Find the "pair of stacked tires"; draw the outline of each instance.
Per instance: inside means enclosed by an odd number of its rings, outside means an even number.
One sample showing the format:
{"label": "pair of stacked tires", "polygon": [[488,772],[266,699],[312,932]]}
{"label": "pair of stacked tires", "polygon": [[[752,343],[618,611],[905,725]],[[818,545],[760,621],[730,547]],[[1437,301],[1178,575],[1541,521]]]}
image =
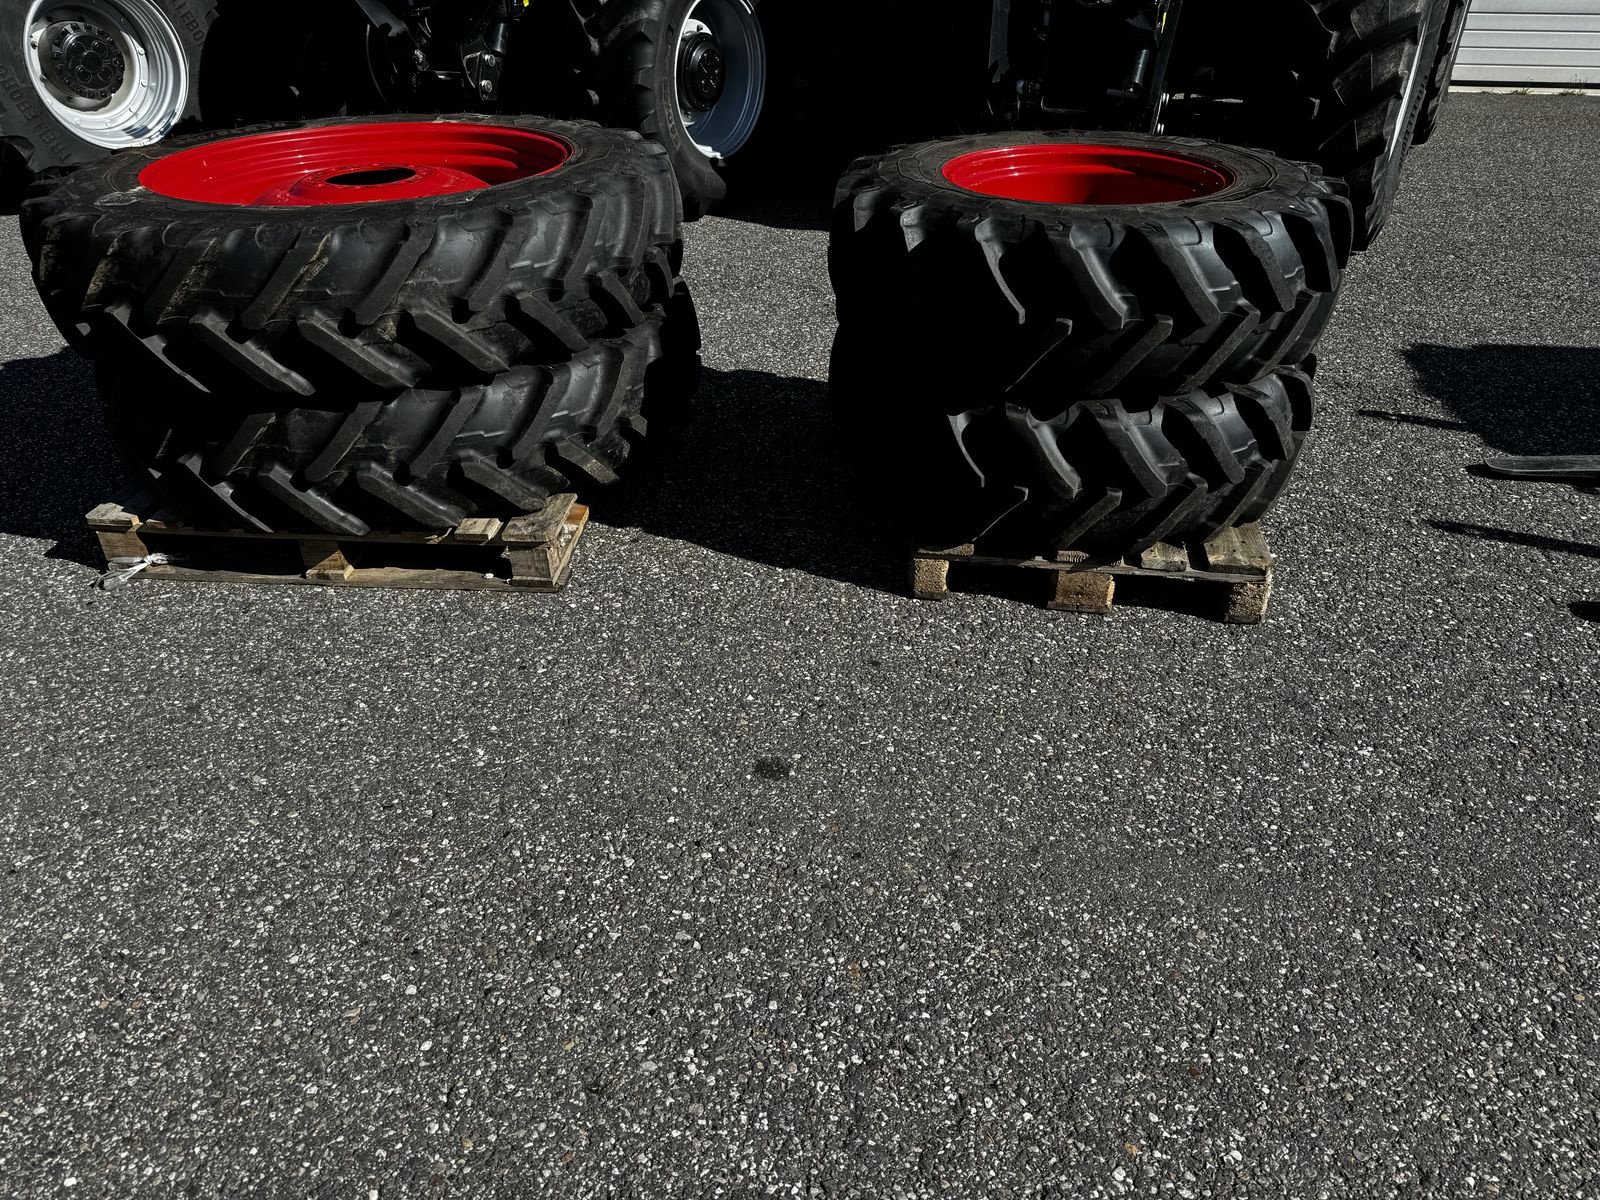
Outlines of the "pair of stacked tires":
{"label": "pair of stacked tires", "polygon": [[840,421],[922,545],[1009,542],[1024,550],[1074,549],[1112,560],[1165,540],[1197,539],[1261,517],[1281,494],[1312,425],[1314,349],[1335,304],[1354,235],[1351,207],[1341,183],[1265,152],[1195,141],[1134,135],[1017,134],[980,136],[915,145],[857,161],[839,184],[829,257],[839,319],[830,388]]}
{"label": "pair of stacked tires", "polygon": [[216,526],[360,535],[374,529],[449,528],[469,515],[535,511],[553,494],[611,482],[653,422],[682,406],[697,380],[699,337],[694,307],[679,276],[681,204],[666,152],[632,132],[541,119],[476,117],[330,121],[169,142],[85,167],[23,209],[23,230],[46,306],[73,346],[93,359],[115,440],[134,470],[183,513]]}

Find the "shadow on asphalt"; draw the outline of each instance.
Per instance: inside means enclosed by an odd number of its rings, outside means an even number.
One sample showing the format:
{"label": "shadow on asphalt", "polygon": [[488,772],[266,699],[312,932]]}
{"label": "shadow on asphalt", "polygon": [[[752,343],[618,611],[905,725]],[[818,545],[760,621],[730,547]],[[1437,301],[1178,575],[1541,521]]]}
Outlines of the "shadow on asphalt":
{"label": "shadow on asphalt", "polygon": [[[833,423],[824,383],[762,372],[706,370],[687,425],[668,440],[657,440],[630,480],[593,498],[596,520],[690,543],[747,560],[907,596],[908,535],[875,505]],[[985,595],[1036,607],[1046,603],[1050,582],[1043,572],[960,565],[951,571],[952,604],[959,604],[961,594]],[[1151,608],[1221,621],[1223,608],[1216,590],[1158,581],[1132,579],[1118,582],[1118,607]]]}
{"label": "shadow on asphalt", "polygon": [[[627,482],[593,497],[596,517],[761,563],[903,593],[904,540],[867,512],[840,451],[821,382],[754,372],[706,372],[686,427],[658,440]],[[8,469],[0,474],[0,533],[56,542],[49,556],[101,567],[97,544],[83,523],[84,514],[126,487],[126,477],[100,411],[91,366],[73,351],[63,350],[47,357],[11,360],[0,367],[0,402],[7,411],[0,448]]]}
{"label": "shadow on asphalt", "polygon": [[[690,543],[745,560],[905,596],[908,538],[867,499],[828,410],[825,383],[755,371],[706,371],[685,426],[653,441],[628,480],[592,497],[596,520]],[[0,452],[12,466],[0,476],[0,533],[55,541],[48,555],[98,569],[103,563],[93,536],[83,525],[84,513],[126,487],[126,475],[105,429],[88,363],[67,349],[45,358],[19,359],[0,366],[0,399],[9,413]],[[952,590],[1040,606],[1048,584],[1038,573],[967,568],[952,574]],[[1218,618],[1202,589],[1120,582],[1117,604]],[[1502,531],[1437,522],[1446,531],[1534,544],[1544,541]],[[1560,545],[1550,547],[1600,556],[1600,548]]]}
{"label": "shadow on asphalt", "polygon": [[1572,541],[1490,526],[1445,520],[1430,520],[1430,524],[1443,532],[1485,541],[1492,541],[1532,548],[1554,553],[1568,554],[1583,557],[1600,558],[1600,545]]}
{"label": "shadow on asphalt", "polygon": [[825,383],[763,372],[706,370],[686,426],[656,443],[630,480],[594,498],[594,516],[608,524],[627,526],[756,562],[901,594],[905,593],[905,538],[873,514],[861,495],[827,407]]}
{"label": "shadow on asphalt", "polygon": [[[1600,450],[1600,348],[1489,344],[1463,348],[1418,342],[1404,352],[1423,390],[1437,399],[1458,421],[1364,409],[1361,415],[1411,424],[1473,432],[1494,450],[1514,456],[1590,454]],[[1531,548],[1550,553],[1600,559],[1600,545],[1465,522],[1434,520],[1432,526],[1451,535]],[[1582,620],[1600,621],[1600,603],[1575,600],[1569,610]],[[1466,470],[1480,478],[1488,475],[1481,467],[1468,464]]]}
{"label": "shadow on asphalt", "polygon": [[125,487],[125,476],[114,447],[106,433],[89,364],[74,352],[64,349],[48,357],[11,360],[0,366],[0,402],[6,413],[0,445],[6,468],[0,475],[0,532],[28,538],[56,540],[47,557],[61,558],[98,568],[103,564],[93,534],[84,527],[84,514]]}
{"label": "shadow on asphalt", "polygon": [[1366,408],[1356,410],[1358,415],[1399,424],[1458,432],[1470,432],[1470,427],[1463,422],[1415,414],[1410,414],[1384,410]]}
{"label": "shadow on asphalt", "polygon": [[1445,428],[1466,428],[1478,434],[1492,449],[1513,455],[1600,453],[1600,348],[1486,344],[1464,348],[1418,343],[1405,350],[1406,359],[1416,373],[1421,389],[1439,400],[1462,425],[1456,426],[1430,418],[1365,410],[1364,415]]}
{"label": "shadow on asphalt", "polygon": [[[1474,539],[1533,548],[1547,553],[1564,554],[1590,558],[1600,558],[1600,545],[1571,541],[1496,527],[1443,520],[1431,520],[1430,524],[1443,532]],[[1600,602],[1588,601],[1571,601],[1567,607],[1576,618],[1592,622],[1600,622]]]}

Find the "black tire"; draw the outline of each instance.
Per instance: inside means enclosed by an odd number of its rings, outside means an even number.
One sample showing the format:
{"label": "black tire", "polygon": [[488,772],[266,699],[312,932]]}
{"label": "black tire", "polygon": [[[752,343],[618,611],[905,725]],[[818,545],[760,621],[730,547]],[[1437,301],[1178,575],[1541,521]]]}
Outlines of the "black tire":
{"label": "black tire", "polygon": [[[301,524],[349,533],[369,521],[373,501],[345,506],[335,497],[346,465],[411,466],[364,490],[397,523],[448,524],[457,511],[492,512],[528,503],[555,478],[604,477],[624,428],[641,433],[642,378],[688,380],[699,340],[677,270],[681,257],[678,197],[664,152],[634,133],[535,118],[461,118],[548,133],[572,146],[572,158],[551,172],[469,192],[414,200],[288,208],[217,205],[174,199],[137,186],[141,170],[156,159],[215,139],[194,137],[124,154],[82,170],[23,209],[23,233],[46,306],[72,344],[98,361],[110,388],[121,444],[135,467],[153,473],[186,508],[260,527]],[[610,383],[591,378],[571,406],[559,383],[592,357]],[[497,421],[519,423],[512,443],[481,433]],[[432,416],[442,421],[420,451],[412,434]],[[342,118],[287,127],[305,130],[361,123]],[[234,414],[202,422],[194,417],[207,404]],[[263,441],[237,442],[230,422]]]}
{"label": "black tire", "polygon": [[[10,158],[15,179],[11,186],[12,196],[19,196],[31,179],[48,176],[104,157],[112,151],[77,134],[44,102],[35,86],[34,53],[29,43],[28,19],[31,0],[0,0],[0,158]],[[150,0],[170,22],[187,69],[188,86],[175,122],[164,127],[148,129],[140,138],[151,143],[172,131],[173,126],[198,117],[201,53],[216,12],[216,0]],[[113,8],[116,0],[96,0]]]}
{"label": "black tire", "polygon": [[1429,82],[1427,94],[1413,137],[1413,145],[1421,145],[1430,140],[1436,130],[1460,50],[1469,13],[1470,0],[1451,0],[1445,17],[1436,58],[1436,64]]}
{"label": "black tire", "polygon": [[[1350,244],[1350,210],[1335,182],[1262,152],[1139,134],[987,134],[908,147],[856,163],[839,184],[829,257],[841,325],[873,330],[901,351],[914,341],[940,378],[987,396],[1181,395],[1212,382],[1246,383],[1301,362],[1311,353],[1335,303]],[[966,153],[1029,143],[1087,143],[1190,156],[1218,166],[1233,177],[1221,190],[1187,200],[1135,205],[1056,205],[997,198],[958,187],[942,174],[945,163]]]}
{"label": "black tire", "polygon": [[[728,161],[701,151],[683,125],[676,52],[678,35],[695,0],[581,0],[576,4],[593,56],[592,68],[585,73],[601,122],[635,130],[666,147],[680,185],[686,218],[695,219],[726,198]],[[761,0],[749,0],[759,17]]]}
{"label": "black tire", "polygon": [[655,312],[613,337],[595,339],[568,360],[507,371],[480,384],[454,388],[414,388],[369,396],[355,404],[272,404],[272,397],[236,395],[222,402],[104,362],[97,374],[113,436],[138,474],[180,509],[224,526],[271,530],[307,528],[354,536],[378,529],[453,527],[468,515],[536,512],[552,494],[613,484],[655,420],[675,418],[694,386],[698,369],[698,329],[688,293],[681,288],[669,312]]}
{"label": "black tire", "polygon": [[[1177,91],[1209,96],[1213,102],[1193,105],[1181,100],[1169,108],[1164,121],[1169,132],[1226,138],[1264,147],[1296,160],[1312,161],[1346,181],[1355,214],[1354,249],[1366,250],[1386,223],[1398,194],[1405,158],[1424,107],[1447,0],[1192,0],[1184,8],[1172,86]],[[1216,99],[1240,100],[1242,104],[1215,104]]]}
{"label": "black tire", "polygon": [[955,545],[982,540],[991,550],[1011,546],[1028,556],[1056,548],[1085,551],[1099,559],[1115,560],[1165,539],[1207,539],[1222,528],[1260,519],[1283,493],[1311,429],[1314,413],[1311,360],[1247,384],[1213,385],[1180,396],[1141,401],[1112,398],[1023,405],[942,382],[931,373],[918,347],[871,345],[850,327],[840,327],[829,374],[834,415],[879,501],[924,545]]}

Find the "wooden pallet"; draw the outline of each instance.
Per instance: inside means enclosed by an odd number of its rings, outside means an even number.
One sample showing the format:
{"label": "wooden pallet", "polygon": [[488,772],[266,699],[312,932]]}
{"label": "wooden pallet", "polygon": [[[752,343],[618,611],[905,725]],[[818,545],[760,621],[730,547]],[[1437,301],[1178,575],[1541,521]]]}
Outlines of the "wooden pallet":
{"label": "wooden pallet", "polygon": [[143,577],[168,580],[416,589],[558,591],[566,586],[575,550],[588,520],[589,510],[570,493],[553,497],[542,511],[510,519],[472,518],[445,532],[374,532],[360,537],[197,528],[159,507],[148,495],[138,495],[95,507],[86,517],[107,559],[107,581]]}
{"label": "wooden pallet", "polygon": [[953,563],[1043,571],[1052,574],[1052,590],[1046,604],[1054,610],[1107,615],[1112,610],[1118,577],[1135,576],[1201,585],[1221,593],[1223,620],[1238,624],[1257,624],[1265,619],[1273,585],[1272,558],[1259,525],[1251,524],[1223,531],[1208,542],[1186,544],[1160,543],[1140,553],[1114,563],[1093,562],[1085,552],[1061,551],[1050,557],[1021,557],[987,552],[971,544],[942,549],[924,548],[913,551],[910,564],[912,594],[919,599],[943,600],[949,595],[948,574]]}

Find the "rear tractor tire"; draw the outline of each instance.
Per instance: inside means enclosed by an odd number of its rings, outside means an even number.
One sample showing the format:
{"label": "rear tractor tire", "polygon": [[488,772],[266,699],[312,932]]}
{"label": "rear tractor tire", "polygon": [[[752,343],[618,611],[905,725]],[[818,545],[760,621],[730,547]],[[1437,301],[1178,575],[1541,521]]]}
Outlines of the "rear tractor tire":
{"label": "rear tractor tire", "polygon": [[1312,161],[1346,182],[1355,215],[1354,249],[1367,249],[1387,222],[1399,193],[1404,164],[1425,113],[1450,0],[1189,0],[1182,13],[1180,43],[1171,81],[1174,91],[1207,100],[1175,100],[1164,117],[1168,132],[1227,137],[1296,160]]}

